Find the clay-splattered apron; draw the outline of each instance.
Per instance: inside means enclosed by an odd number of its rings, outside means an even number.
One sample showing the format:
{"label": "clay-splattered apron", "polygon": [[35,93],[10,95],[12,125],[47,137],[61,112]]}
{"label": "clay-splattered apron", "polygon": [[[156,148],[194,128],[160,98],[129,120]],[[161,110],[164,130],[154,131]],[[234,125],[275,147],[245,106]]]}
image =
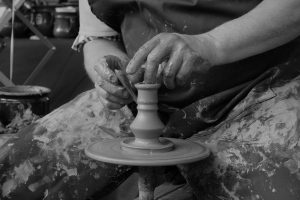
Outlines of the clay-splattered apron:
{"label": "clay-splattered apron", "polygon": [[[201,162],[191,165],[179,166],[182,173],[193,188],[198,199],[300,199],[300,145],[299,134],[300,105],[299,101],[300,81],[300,39],[299,37],[292,42],[268,52],[237,62],[221,66],[215,66],[204,75],[194,74],[186,85],[172,90],[161,88],[159,97],[160,102],[180,109],[170,115],[164,135],[171,137],[187,138],[208,127],[212,127],[193,136],[193,140],[203,140],[211,147],[212,151],[211,157]],[[261,1],[225,0],[125,0],[121,1],[107,0],[89,0],[92,10],[96,16],[110,26],[122,33],[126,49],[129,56],[133,56],[140,46],[157,34],[163,32],[174,32],[186,34],[198,34],[208,31],[222,23],[241,16],[256,6]]]}
{"label": "clay-splattered apron", "polygon": [[[210,157],[200,162],[188,165],[179,166],[180,170],[188,182],[194,190],[198,199],[219,199],[280,200],[284,199],[295,200],[300,199],[300,132],[299,128],[300,116],[300,77],[299,73],[300,65],[300,53],[297,57],[273,69],[273,76],[260,83],[250,91],[247,97],[237,104],[224,121],[217,125],[195,134],[191,139],[195,141],[204,141],[211,148],[212,152]],[[299,75],[291,80],[291,73]],[[286,66],[290,68],[289,72],[285,73]]]}
{"label": "clay-splattered apron", "polygon": [[[224,66],[213,68],[209,77],[204,77],[207,88],[201,85],[205,82],[192,84],[180,88],[182,99],[172,98],[173,92],[165,89],[160,90],[160,102],[178,108],[168,122],[165,134],[174,137],[186,138],[196,134],[191,139],[204,141],[211,147],[212,153],[210,157],[198,163],[178,166],[199,199],[264,199],[275,200],[284,199],[295,200],[300,198],[300,156],[299,143],[300,79],[299,42],[296,40],[282,47],[250,59]],[[0,182],[2,193],[0,199],[96,199],[118,185],[132,173],[131,167],[113,165],[91,160],[84,155],[83,148],[92,141],[132,135],[128,127],[132,119],[129,109],[111,111],[104,109],[97,97],[95,91],[91,89],[18,133],[16,137],[6,142],[0,149]],[[105,1],[108,8],[115,2],[129,3],[134,8],[145,8],[142,16],[130,9],[126,16],[132,20],[139,16],[138,21],[123,20],[125,12],[119,12],[120,18],[116,18],[120,26],[115,28],[122,31],[133,22],[139,29],[129,29],[131,34],[140,34],[141,27],[152,27],[151,20],[146,18],[156,13],[156,26],[165,18],[149,2],[164,2],[161,8],[172,8],[174,12],[184,13],[177,4],[186,7],[202,4],[205,17],[210,12],[217,13],[223,9],[231,10],[227,20],[239,16],[254,6],[253,1],[162,1],[116,1]],[[152,35],[143,38],[135,47],[131,48],[127,38],[130,34],[124,34],[124,42],[130,56],[146,40]],[[168,18],[160,28],[157,33],[166,30],[171,31],[174,23],[167,23],[172,18]],[[178,27],[183,31],[191,29],[189,25]],[[237,13],[229,5],[240,5]],[[195,85],[199,86],[201,93],[195,92]],[[163,91],[170,98],[163,98]],[[118,9],[109,9],[112,13]],[[216,20],[216,25],[223,21]],[[148,31],[154,36],[156,32]],[[101,9],[95,5],[94,9]],[[225,87],[220,87],[221,82]]]}
{"label": "clay-splattered apron", "polygon": [[[169,123],[164,135],[170,137],[177,137],[186,138],[197,132],[219,121],[249,92],[249,89],[240,94],[242,90],[252,84],[252,87],[258,77],[271,68],[290,59],[292,54],[299,46],[296,40],[283,46],[259,55],[233,63],[219,66],[214,66],[204,73],[193,73],[186,84],[182,86],[177,86],[176,89],[172,90],[162,86],[159,91],[159,102],[174,108],[160,110],[160,116],[165,123]],[[162,32],[173,32],[185,34],[200,34],[208,31],[225,22],[236,18],[248,12],[261,2],[261,0],[156,0],[89,0],[92,12],[102,21],[122,34],[126,50],[129,57],[132,57],[137,50],[146,42],[156,35]],[[187,126],[182,126],[178,121],[178,116],[175,121],[169,121],[170,116],[177,109],[185,108],[186,119],[190,119],[187,124],[192,124]],[[189,106],[193,103],[205,98],[207,98],[205,104],[206,108],[201,111],[197,111],[201,117],[193,118],[194,112],[194,108]],[[239,94],[239,99],[235,99],[228,108],[223,109],[231,100]],[[173,127],[177,124],[175,132]]]}
{"label": "clay-splattered apron", "polygon": [[126,136],[132,136],[128,126],[132,121],[131,111],[125,108],[117,111],[112,111],[104,109],[98,98],[95,89],[80,95],[70,102],[59,108],[32,124],[28,127],[18,132],[15,137],[7,141],[0,149],[0,187],[2,191],[1,199],[10,199],[14,200],[25,199],[31,200],[50,199],[63,199],[67,200],[74,199],[83,200],[89,197],[98,200],[102,196],[112,191],[128,177],[133,173],[130,167],[113,165],[95,161],[87,157],[83,150],[86,145],[94,141]]}

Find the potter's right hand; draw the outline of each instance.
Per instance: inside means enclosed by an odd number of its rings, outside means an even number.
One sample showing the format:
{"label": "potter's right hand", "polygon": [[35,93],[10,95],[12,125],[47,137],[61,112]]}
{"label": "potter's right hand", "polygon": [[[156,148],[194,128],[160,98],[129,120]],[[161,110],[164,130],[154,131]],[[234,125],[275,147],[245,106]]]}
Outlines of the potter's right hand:
{"label": "potter's right hand", "polygon": [[198,73],[205,74],[211,68],[210,58],[214,51],[211,39],[205,36],[201,35],[200,36],[171,33],[160,33],[152,38],[141,47],[139,49],[131,60],[127,67],[126,72],[130,75],[136,73],[141,67],[141,65],[145,65],[144,82],[151,84],[162,81],[167,88],[174,89],[176,85],[182,86],[182,85],[186,84],[190,76],[194,73]]}
{"label": "potter's right hand", "polygon": [[105,56],[98,61],[94,68],[96,72],[96,76],[95,87],[97,91],[100,100],[104,106],[110,109],[120,109],[125,105],[132,102],[133,100],[126,89],[121,85],[114,71],[115,69],[119,70],[126,67],[129,59],[124,57],[120,58],[112,55]]}

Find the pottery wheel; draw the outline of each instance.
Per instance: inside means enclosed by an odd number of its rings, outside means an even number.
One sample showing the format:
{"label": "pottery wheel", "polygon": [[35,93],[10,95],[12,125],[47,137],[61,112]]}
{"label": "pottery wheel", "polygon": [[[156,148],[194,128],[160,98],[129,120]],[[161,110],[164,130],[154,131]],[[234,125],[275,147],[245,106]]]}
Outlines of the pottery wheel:
{"label": "pottery wheel", "polygon": [[148,151],[127,151],[122,148],[123,147],[122,143],[128,143],[135,138],[119,138],[117,139],[109,139],[94,143],[91,144],[86,147],[85,150],[86,155],[96,160],[115,164],[135,166],[165,166],[181,164],[185,164],[195,162],[201,160],[205,158],[209,155],[210,151],[204,144],[194,142],[185,140],[169,138],[159,138],[162,143],[168,145],[172,144],[172,149],[168,151],[163,152],[152,149]]}

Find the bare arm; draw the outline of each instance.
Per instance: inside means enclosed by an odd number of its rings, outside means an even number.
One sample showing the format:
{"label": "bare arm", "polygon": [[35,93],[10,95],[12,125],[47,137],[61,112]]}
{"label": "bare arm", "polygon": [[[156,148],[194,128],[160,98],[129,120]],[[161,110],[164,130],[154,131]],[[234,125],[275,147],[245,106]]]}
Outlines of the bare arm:
{"label": "bare arm", "polygon": [[232,62],[264,52],[279,46],[288,42],[300,35],[300,0],[265,0],[251,11],[239,18],[228,22],[203,35],[196,36],[199,40],[201,42],[203,36],[210,38],[215,47],[211,60],[211,64],[223,64]]}
{"label": "bare arm", "polygon": [[[127,91],[124,87],[120,85],[116,76],[114,72],[114,68],[119,64],[123,64],[128,62],[128,58],[123,46],[122,42],[112,41],[104,39],[96,39],[98,40],[93,40],[85,44],[83,50],[84,54],[84,58],[85,68],[92,81],[95,83],[95,87],[98,93],[100,99],[104,106],[110,109],[118,109],[131,102],[132,102],[132,99]],[[111,60],[114,59],[114,62]],[[118,61],[115,60],[118,59]]]}
{"label": "bare arm", "polygon": [[205,73],[211,66],[229,63],[261,53],[286,43],[300,35],[300,0],[265,0],[260,4],[248,13],[241,17],[223,24],[216,28],[206,33],[198,35],[187,35],[172,33],[166,33],[160,34],[154,37],[140,48],[128,65],[126,72],[133,75],[146,60],[146,67],[144,77],[144,81],[148,83],[155,83],[157,78],[158,65],[168,58],[168,62],[165,66],[163,72],[163,80],[165,85],[169,88],[175,88],[175,85],[183,85],[188,79],[191,74],[196,72],[201,73]]}
{"label": "bare arm", "polygon": [[84,60],[85,68],[92,81],[95,82],[95,78],[96,74],[94,68],[97,62],[106,55],[113,55],[119,57],[127,57],[122,42],[112,41],[111,41],[104,39],[96,39],[98,40],[93,40],[85,44],[83,50],[84,56]]}

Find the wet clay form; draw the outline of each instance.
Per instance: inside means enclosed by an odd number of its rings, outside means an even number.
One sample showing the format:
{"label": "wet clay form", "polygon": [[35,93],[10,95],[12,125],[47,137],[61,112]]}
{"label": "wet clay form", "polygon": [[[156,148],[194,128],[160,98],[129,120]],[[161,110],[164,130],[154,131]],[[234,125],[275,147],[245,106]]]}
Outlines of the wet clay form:
{"label": "wet clay form", "polygon": [[[204,159],[209,155],[210,151],[204,144],[197,143],[190,141],[178,139],[160,137],[161,134],[164,128],[164,124],[160,120],[157,113],[157,91],[161,84],[147,84],[139,83],[135,85],[138,91],[137,104],[138,102],[138,114],[130,126],[131,129],[135,137],[120,138],[102,141],[91,144],[86,147],[85,150],[86,155],[96,160],[116,164],[138,166],[145,166],[140,168],[140,179],[142,179],[141,183],[143,186],[146,180],[145,173],[149,175],[149,172],[151,174],[151,166],[163,166],[192,163]],[[152,197],[142,198],[140,193],[140,199],[153,199]],[[148,182],[151,182],[150,178],[154,176],[150,175]]]}

